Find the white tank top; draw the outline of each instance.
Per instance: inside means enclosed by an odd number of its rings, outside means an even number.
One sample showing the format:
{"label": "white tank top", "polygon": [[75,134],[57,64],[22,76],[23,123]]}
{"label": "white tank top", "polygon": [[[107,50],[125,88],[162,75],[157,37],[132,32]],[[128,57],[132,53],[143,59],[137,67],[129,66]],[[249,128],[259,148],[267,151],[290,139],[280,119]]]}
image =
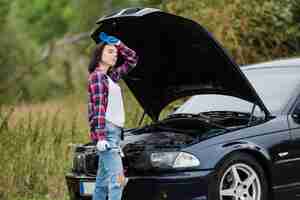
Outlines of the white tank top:
{"label": "white tank top", "polygon": [[123,104],[123,100],[121,92],[121,89],[117,83],[116,83],[108,76],[109,83],[108,85],[109,89],[108,94],[108,103],[107,107],[106,116],[105,118],[109,121],[118,126],[123,127],[125,122],[125,116]]}

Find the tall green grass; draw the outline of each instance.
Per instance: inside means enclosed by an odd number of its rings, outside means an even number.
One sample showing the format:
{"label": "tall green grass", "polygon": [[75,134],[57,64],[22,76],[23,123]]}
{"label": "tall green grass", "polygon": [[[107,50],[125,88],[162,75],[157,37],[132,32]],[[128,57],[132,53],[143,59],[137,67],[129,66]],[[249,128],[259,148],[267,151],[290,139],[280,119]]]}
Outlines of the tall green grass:
{"label": "tall green grass", "polygon": [[[27,200],[56,200],[68,199],[68,192],[65,180],[65,175],[71,168],[73,144],[84,143],[89,142],[89,135],[87,117],[86,96],[77,96],[71,95],[61,99],[57,99],[37,104],[20,104],[3,107],[0,106],[0,199]],[[126,114],[126,122],[125,127],[130,128],[137,127],[143,112],[138,103],[122,82],[121,87],[125,90],[124,95],[124,102]],[[152,123],[150,118],[146,116],[141,125]],[[167,107],[163,112],[164,117],[173,107],[171,106]]]}
{"label": "tall green grass", "polygon": [[[90,142],[89,135],[87,117],[87,99],[85,95],[81,96],[71,95],[60,99],[55,99],[42,103],[30,104],[26,103],[2,107],[0,106],[0,199],[27,200],[39,200],[68,199],[68,192],[65,180],[65,175],[71,168],[73,144],[84,143]],[[124,92],[124,100],[126,115],[126,128],[132,128],[138,126],[139,121],[142,116],[142,109],[123,83],[121,85],[126,92]],[[145,118],[142,125],[151,122],[150,117]]]}
{"label": "tall green grass", "polygon": [[47,109],[47,106],[41,105],[37,107],[31,106],[27,106],[13,107],[2,109],[0,113],[0,163],[0,199],[67,199],[68,195],[64,177],[71,167],[72,153],[72,144],[77,143],[82,143],[87,141],[87,129],[83,126],[79,127],[79,114],[75,111],[79,109],[73,108],[75,112],[69,113],[65,112],[66,107],[62,106],[49,105],[55,108]]}

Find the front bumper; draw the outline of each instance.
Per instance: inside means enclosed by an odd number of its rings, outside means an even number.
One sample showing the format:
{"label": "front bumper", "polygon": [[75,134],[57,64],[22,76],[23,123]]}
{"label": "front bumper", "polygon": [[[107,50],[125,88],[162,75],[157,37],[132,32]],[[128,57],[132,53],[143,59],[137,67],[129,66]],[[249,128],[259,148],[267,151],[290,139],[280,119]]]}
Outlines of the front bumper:
{"label": "front bumper", "polygon": [[[208,186],[212,172],[213,171],[205,170],[206,171],[179,172],[172,174],[157,176],[142,176],[128,177],[128,182],[123,191],[122,200],[141,200],[139,199],[148,200],[178,200],[176,199],[185,200],[204,200],[208,199]],[[73,173],[66,174],[66,179],[71,199],[72,200],[90,200],[92,196],[93,186],[95,182],[95,177],[92,177],[77,175]],[[83,187],[90,186],[87,188]]]}

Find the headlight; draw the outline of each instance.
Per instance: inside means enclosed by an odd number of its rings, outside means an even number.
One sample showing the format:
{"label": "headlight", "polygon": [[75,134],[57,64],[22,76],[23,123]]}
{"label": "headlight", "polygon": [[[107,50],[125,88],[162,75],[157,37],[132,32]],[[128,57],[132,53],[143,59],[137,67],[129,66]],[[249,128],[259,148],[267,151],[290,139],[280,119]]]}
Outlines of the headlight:
{"label": "headlight", "polygon": [[196,167],[200,165],[200,161],[194,156],[191,154],[184,152],[156,152],[151,154],[151,162],[153,167],[166,169],[175,168],[183,168]]}
{"label": "headlight", "polygon": [[77,154],[75,154],[74,157],[72,166],[73,172],[78,172],[76,173],[83,172],[85,164],[84,165],[85,160],[85,156],[81,153]]}

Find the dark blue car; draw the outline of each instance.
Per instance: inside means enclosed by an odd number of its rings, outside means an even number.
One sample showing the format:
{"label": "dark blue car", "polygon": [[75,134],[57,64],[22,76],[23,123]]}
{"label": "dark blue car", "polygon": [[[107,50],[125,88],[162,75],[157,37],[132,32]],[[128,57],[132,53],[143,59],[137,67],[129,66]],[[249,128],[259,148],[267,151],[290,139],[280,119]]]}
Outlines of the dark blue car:
{"label": "dark blue car", "polygon": [[[239,67],[213,37],[202,26],[191,20],[150,8],[128,8],[104,17],[98,21],[99,26],[90,36],[98,43],[97,35],[102,31],[115,35],[136,51],[139,55],[139,64],[123,79],[145,111],[154,121],[149,125],[126,130],[122,146],[124,154],[123,161],[126,177],[128,181],[123,193],[123,200],[265,200],[300,199],[300,59],[286,59]],[[95,145],[91,143],[83,145],[78,145],[74,153],[73,167],[66,177],[71,199],[90,199],[93,192],[98,161]],[[164,118],[159,118],[162,109],[174,101],[183,97],[190,97],[181,106]]]}

